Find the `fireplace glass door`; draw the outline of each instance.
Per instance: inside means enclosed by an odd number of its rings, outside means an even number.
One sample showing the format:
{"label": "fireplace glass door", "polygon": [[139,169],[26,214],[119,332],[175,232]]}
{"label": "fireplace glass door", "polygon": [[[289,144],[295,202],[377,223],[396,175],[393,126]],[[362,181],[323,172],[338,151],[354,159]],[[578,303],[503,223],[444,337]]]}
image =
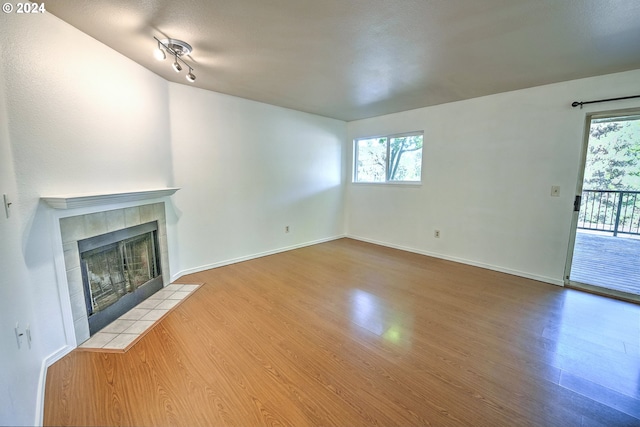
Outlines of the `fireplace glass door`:
{"label": "fireplace glass door", "polygon": [[148,233],[142,236],[138,236],[84,253],[82,256],[86,266],[87,276],[90,288],[90,314],[103,310],[140,286],[159,275],[156,260],[155,248],[153,244],[152,233]]}
{"label": "fireplace glass door", "polygon": [[87,273],[90,289],[90,299],[89,314],[102,310],[114,303],[121,297],[130,291],[125,278],[125,274],[121,260],[121,249],[118,244],[113,244],[103,249],[98,249],[89,253],[85,253],[83,259],[86,264]]}

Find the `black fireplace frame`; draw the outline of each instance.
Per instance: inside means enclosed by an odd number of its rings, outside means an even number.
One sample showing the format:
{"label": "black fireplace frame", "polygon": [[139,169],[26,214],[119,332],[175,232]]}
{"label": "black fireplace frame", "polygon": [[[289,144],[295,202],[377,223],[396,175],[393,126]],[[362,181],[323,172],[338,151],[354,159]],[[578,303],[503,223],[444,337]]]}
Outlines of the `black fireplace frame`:
{"label": "black fireplace frame", "polygon": [[[156,292],[163,287],[162,269],[158,238],[158,221],[151,222],[100,235],[77,241],[78,245],[86,308],[88,317],[89,329],[91,336]],[[86,262],[83,257],[85,253],[101,247],[107,246],[127,239],[150,233],[152,234],[155,261],[159,275],[136,288],[133,292],[128,293],[111,305],[100,311],[92,313],[91,293]]]}

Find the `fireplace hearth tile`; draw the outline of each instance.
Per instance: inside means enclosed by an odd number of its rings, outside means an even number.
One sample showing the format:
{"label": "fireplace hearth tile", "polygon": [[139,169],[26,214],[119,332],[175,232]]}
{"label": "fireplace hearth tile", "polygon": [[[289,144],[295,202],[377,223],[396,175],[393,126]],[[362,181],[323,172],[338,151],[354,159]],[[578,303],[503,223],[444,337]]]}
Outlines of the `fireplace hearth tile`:
{"label": "fireplace hearth tile", "polygon": [[101,348],[111,341],[116,338],[120,334],[103,332],[98,332],[88,340],[79,347],[84,347],[95,348]]}
{"label": "fireplace hearth tile", "polygon": [[133,308],[126,313],[122,315],[119,319],[132,320],[139,320],[150,312],[151,311],[147,309],[137,308]]}
{"label": "fireplace hearth tile", "polygon": [[[151,296],[166,295],[161,299],[147,299],[97,333],[78,347],[78,350],[87,351],[112,352],[124,353],[166,316],[172,310],[188,298],[188,297],[203,284],[171,284]],[[182,293],[181,299],[170,299],[166,297]],[[157,303],[155,308],[151,309],[145,308]],[[137,318],[141,313],[145,313],[141,318]]]}
{"label": "fireplace hearth tile", "polygon": [[176,300],[180,300],[183,299],[188,296],[190,292],[188,291],[177,291],[168,297],[168,299]]}
{"label": "fireplace hearth tile", "polygon": [[154,308],[159,309],[165,309],[167,310],[172,308],[177,305],[180,301],[181,300],[175,299],[166,299],[168,300],[164,300],[156,307]]}
{"label": "fireplace hearth tile", "polygon": [[118,334],[115,338],[101,348],[108,349],[115,349],[122,350],[126,348],[130,344],[139,337],[139,334],[133,334],[121,333],[123,334]]}
{"label": "fireplace hearth tile", "polygon": [[141,320],[148,320],[155,321],[159,319],[163,316],[168,312],[168,309],[152,309],[154,310],[149,310],[151,311],[140,319]]}
{"label": "fireplace hearth tile", "polygon": [[123,332],[129,334],[140,334],[147,330],[152,324],[153,326],[154,321],[140,320],[139,321],[135,321],[132,326],[131,326]]}
{"label": "fireplace hearth tile", "polygon": [[146,300],[140,303],[136,306],[136,308],[145,309],[152,309],[157,308],[157,306],[164,300],[158,299],[146,299]]}
{"label": "fireplace hearth tile", "polygon": [[169,287],[167,287],[150,296],[149,299],[159,299],[163,300],[168,298],[173,294],[176,292],[172,289],[166,289]]}
{"label": "fireplace hearth tile", "polygon": [[137,322],[134,320],[118,319],[103,328],[100,332],[117,333],[122,333]]}

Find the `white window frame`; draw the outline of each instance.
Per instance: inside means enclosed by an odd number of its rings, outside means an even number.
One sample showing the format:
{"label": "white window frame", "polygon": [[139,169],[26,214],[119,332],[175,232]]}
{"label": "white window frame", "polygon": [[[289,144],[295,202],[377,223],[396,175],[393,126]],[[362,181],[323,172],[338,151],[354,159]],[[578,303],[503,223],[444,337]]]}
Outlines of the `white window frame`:
{"label": "white window frame", "polygon": [[[390,143],[391,138],[414,136],[422,136],[422,151],[424,154],[424,131],[413,131],[394,134],[363,137],[355,138],[353,141],[352,184],[397,185],[421,185],[422,183],[423,168],[424,164],[424,156],[422,157],[422,161],[420,167],[420,179],[416,181],[411,181],[389,180]],[[385,137],[387,141],[386,146],[385,179],[384,181],[357,181],[358,146],[358,142],[362,140],[379,139]]]}

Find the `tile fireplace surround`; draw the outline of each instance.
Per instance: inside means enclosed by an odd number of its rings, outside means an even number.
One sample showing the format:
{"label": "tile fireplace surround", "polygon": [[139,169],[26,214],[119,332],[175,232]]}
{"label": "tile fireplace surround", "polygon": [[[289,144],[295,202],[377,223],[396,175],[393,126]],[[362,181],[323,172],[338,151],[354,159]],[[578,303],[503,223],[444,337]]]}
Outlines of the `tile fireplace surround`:
{"label": "tile fireplace surround", "polygon": [[104,211],[81,215],[60,218],[60,229],[64,254],[64,261],[76,340],[79,345],[90,338],[89,329],[80,264],[80,256],[78,246],[78,241],[106,233],[154,221],[158,222],[158,242],[160,249],[160,260],[163,273],[163,285],[166,286],[170,282],[165,208],[164,202]]}

